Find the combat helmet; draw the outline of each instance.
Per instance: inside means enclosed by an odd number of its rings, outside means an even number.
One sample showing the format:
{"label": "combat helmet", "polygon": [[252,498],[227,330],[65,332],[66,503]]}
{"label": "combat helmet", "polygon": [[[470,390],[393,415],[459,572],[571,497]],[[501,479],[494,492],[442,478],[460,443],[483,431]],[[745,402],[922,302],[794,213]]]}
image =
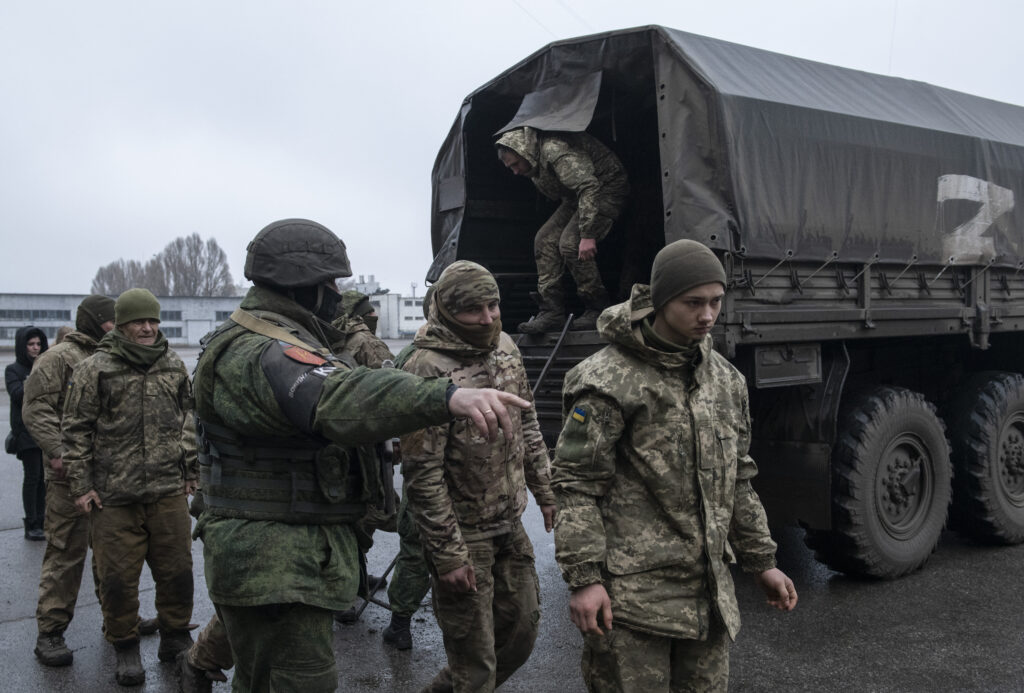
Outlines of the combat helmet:
{"label": "combat helmet", "polygon": [[244,276],[255,283],[267,284],[285,289],[319,285],[326,281],[341,277],[348,277],[352,274],[345,244],[331,231],[321,224],[305,219],[284,219],[272,223],[263,228],[249,244],[244,269]]}

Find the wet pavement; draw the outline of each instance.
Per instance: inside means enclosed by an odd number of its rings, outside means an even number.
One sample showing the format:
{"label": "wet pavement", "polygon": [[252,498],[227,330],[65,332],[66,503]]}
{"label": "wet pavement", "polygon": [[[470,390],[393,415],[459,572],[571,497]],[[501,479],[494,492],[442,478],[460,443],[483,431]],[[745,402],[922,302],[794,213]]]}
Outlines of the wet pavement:
{"label": "wet pavement", "polygon": [[[731,691],[855,691],[859,692],[1024,691],[1024,547],[974,546],[948,531],[925,569],[895,582],[851,579],[816,564],[796,528],[776,530],[780,567],[794,579],[801,598],[795,611],[784,615],[767,608],[749,576],[736,575],[744,626],[732,650]],[[115,691],[113,648],[101,638],[102,618],[87,570],[76,614],[65,636],[76,657],[73,666],[53,670],[40,665],[32,654],[36,633],[34,615],[43,542],[24,541],[21,520],[21,465],[14,457],[3,455],[0,468],[0,691]],[[390,616],[385,609],[371,603],[356,624],[334,626],[340,691],[356,693],[419,691],[445,662],[440,633],[428,604],[413,619],[414,649],[400,653],[383,644],[380,635]],[[581,693],[585,690],[579,674],[580,637],[567,618],[568,594],[555,566],[552,535],[544,533],[539,510],[532,503],[523,519],[535,547],[544,610],[534,654],[500,690],[510,693]],[[158,692],[178,690],[173,667],[157,661],[158,635],[143,639],[142,654],[148,680],[139,690]],[[194,621],[203,625],[214,612],[205,590],[201,543],[192,549],[196,582]],[[380,574],[397,551],[397,535],[380,533],[368,557],[371,573]],[[152,579],[144,568],[140,596],[142,617],[154,616]],[[8,421],[8,399],[2,394],[0,421]],[[228,684],[216,684],[213,691],[230,691]]]}

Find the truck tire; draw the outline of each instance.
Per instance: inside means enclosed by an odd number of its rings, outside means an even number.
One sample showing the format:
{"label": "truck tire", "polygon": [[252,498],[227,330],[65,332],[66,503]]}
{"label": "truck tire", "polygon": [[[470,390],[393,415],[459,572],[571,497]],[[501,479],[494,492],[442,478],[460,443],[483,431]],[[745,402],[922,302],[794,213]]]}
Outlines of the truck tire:
{"label": "truck tire", "polygon": [[950,405],[948,421],[953,441],[953,456],[956,472],[954,487],[954,513],[958,530],[981,542],[1001,544],[1015,544],[1024,542],[1024,375],[1005,372],[977,373]]}
{"label": "truck tire", "polygon": [[832,452],[832,529],[828,531],[808,531],[807,544],[816,551],[816,558],[835,570],[851,574],[889,579],[900,577],[920,568],[934,551],[945,523],[951,495],[952,473],[949,448],[943,424],[934,407],[920,394],[899,387],[878,387],[853,398],[840,413],[840,433]]}

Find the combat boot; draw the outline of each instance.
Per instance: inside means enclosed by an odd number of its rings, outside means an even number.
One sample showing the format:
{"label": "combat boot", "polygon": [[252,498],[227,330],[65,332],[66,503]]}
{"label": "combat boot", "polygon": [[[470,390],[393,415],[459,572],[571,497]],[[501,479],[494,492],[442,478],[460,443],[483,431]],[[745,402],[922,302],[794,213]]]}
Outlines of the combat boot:
{"label": "combat boot", "polygon": [[609,304],[607,293],[601,290],[600,294],[584,299],[585,310],[583,314],[573,320],[571,330],[576,331],[584,331],[596,329],[596,323],[597,319],[603,311]]}
{"label": "combat boot", "polygon": [[154,634],[158,631],[158,618],[154,617],[154,618],[140,620],[138,627],[139,633],[142,636],[146,636]]}
{"label": "combat boot", "polygon": [[389,626],[383,631],[382,637],[383,641],[393,646],[399,650],[407,650],[412,648],[412,639],[410,627],[411,621],[411,616],[405,615],[405,616],[393,613],[391,619]]}
{"label": "combat boot", "polygon": [[124,686],[138,686],[145,682],[145,671],[142,665],[139,647],[139,642],[135,640],[115,646],[116,658],[116,670],[115,677],[118,684]]}
{"label": "combat boot", "polygon": [[53,667],[69,666],[73,661],[73,653],[66,645],[62,633],[53,632],[44,634],[39,634],[34,652],[42,664]]}
{"label": "combat boot", "polygon": [[178,631],[169,631],[160,629],[160,642],[158,650],[158,659],[163,662],[173,662],[181,651],[186,651],[193,645],[193,640],[190,633],[186,630]]}
{"label": "combat boot", "polygon": [[194,666],[188,661],[188,650],[184,650],[177,655],[176,662],[179,678],[179,690],[183,693],[211,693],[212,689],[212,680],[207,676],[205,671]]}

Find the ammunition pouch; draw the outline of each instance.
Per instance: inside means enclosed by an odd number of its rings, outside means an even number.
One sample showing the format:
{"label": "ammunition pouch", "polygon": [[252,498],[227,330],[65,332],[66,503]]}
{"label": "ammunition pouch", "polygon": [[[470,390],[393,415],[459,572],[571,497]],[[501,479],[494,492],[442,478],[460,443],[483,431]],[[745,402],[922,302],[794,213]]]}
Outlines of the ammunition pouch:
{"label": "ammunition pouch", "polygon": [[230,428],[197,420],[198,454],[200,466],[200,482],[207,513],[218,516],[301,524],[352,524],[365,516],[368,505],[378,503],[383,497],[379,464],[372,450],[361,448],[346,449],[336,444],[309,438],[271,439],[243,438]]}

